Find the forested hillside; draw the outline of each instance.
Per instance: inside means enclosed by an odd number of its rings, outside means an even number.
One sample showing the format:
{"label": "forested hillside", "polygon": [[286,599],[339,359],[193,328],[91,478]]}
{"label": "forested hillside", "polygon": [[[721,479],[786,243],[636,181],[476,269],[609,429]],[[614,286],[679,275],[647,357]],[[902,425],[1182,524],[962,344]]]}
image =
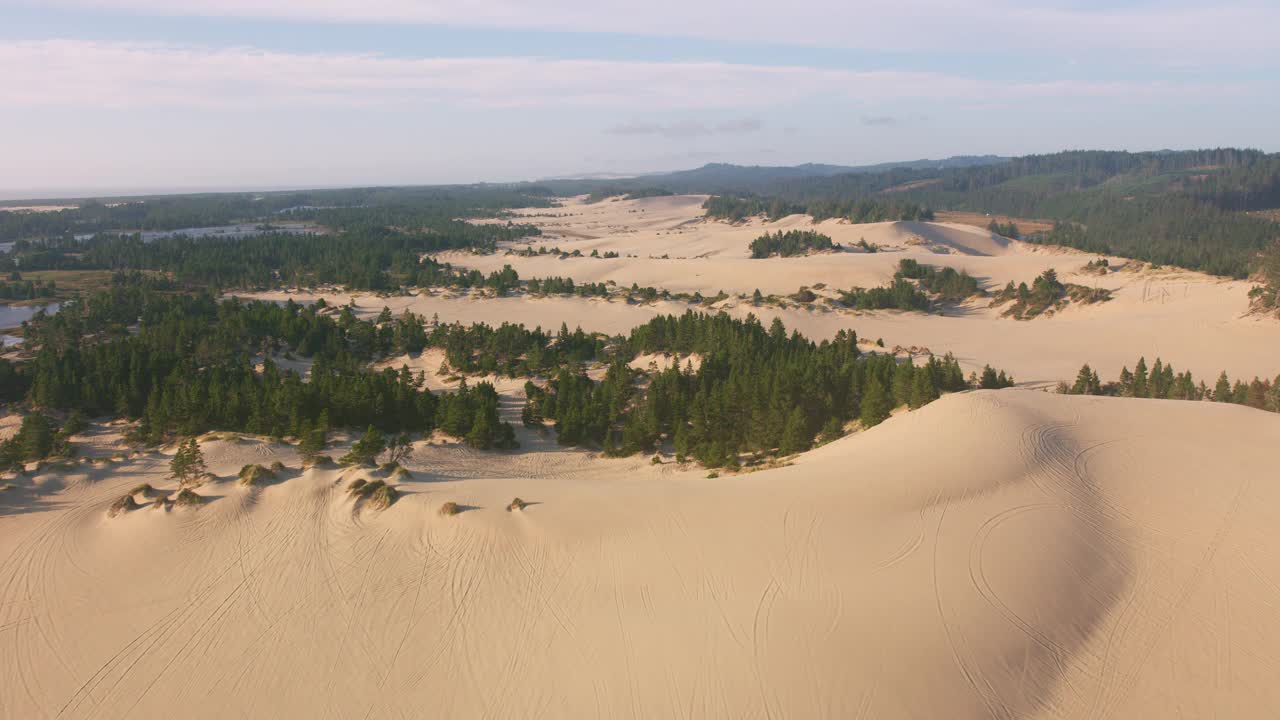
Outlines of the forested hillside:
{"label": "forested hillside", "polygon": [[[805,165],[790,169],[714,165],[695,171],[648,176],[633,181],[649,188],[715,195],[707,203],[707,216],[736,221],[760,214],[772,218],[802,211],[819,219],[844,218],[854,222],[931,219],[935,210],[956,210],[1058,221],[1056,230],[1024,238],[1036,242],[1067,245],[1092,252],[1105,252],[1241,278],[1258,266],[1258,253],[1280,234],[1280,223],[1250,211],[1280,208],[1280,155],[1238,149],[1151,152],[1073,151],[1016,158],[958,158],[948,163],[902,163],[863,169]],[[629,188],[628,181],[611,181],[615,192]],[[562,188],[586,192],[589,184]]]}

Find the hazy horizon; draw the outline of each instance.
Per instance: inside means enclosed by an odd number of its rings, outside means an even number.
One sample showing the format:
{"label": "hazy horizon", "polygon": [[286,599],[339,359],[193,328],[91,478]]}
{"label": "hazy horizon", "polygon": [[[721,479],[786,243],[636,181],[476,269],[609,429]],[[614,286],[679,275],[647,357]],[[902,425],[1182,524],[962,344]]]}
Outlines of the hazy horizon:
{"label": "hazy horizon", "polygon": [[1191,2],[1023,3],[983,0],[958,9],[934,0],[853,5],[799,0],[780,17],[773,4],[657,0],[646,5],[554,0],[531,5],[375,0],[356,6],[288,0],[195,0],[178,4],[147,0],[0,0],[7,21],[0,30],[1,136],[7,139],[0,191],[4,196],[123,192],[501,182],[590,173],[648,173],[721,162],[783,166],[811,162],[852,165],[975,154],[1025,155],[1073,148],[1138,150],[1226,146],[1278,150],[1272,118],[1280,114],[1280,54],[1270,33],[1280,22],[1280,6],[1247,0],[1206,7]]}

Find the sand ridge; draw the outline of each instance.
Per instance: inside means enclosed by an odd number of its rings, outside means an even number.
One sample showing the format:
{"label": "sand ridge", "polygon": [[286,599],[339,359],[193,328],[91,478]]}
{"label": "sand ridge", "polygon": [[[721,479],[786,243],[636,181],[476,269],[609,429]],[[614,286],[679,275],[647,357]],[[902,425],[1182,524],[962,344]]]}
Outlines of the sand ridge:
{"label": "sand ridge", "polygon": [[[291,448],[255,440],[206,443],[211,469],[225,479],[200,489],[209,498],[200,509],[137,509],[108,520],[106,505],[139,481],[164,487],[165,454],[145,454],[118,466],[66,472],[63,490],[1,496],[0,694],[9,717],[194,717],[398,717],[430,712],[452,717],[1206,717],[1266,718],[1280,710],[1280,692],[1270,680],[1280,650],[1278,526],[1280,499],[1263,449],[1280,444],[1280,418],[1245,408],[1204,403],[1068,397],[1012,390],[958,394],[806,454],[790,467],[720,478],[636,459],[553,463],[537,468],[516,454],[475,454],[465,479],[434,471],[447,448],[418,444],[399,501],[381,513],[356,505],[343,488],[363,470],[298,469]],[[277,482],[245,489],[231,479],[240,463],[275,460],[293,467]],[[435,512],[447,500],[466,508],[453,518]],[[523,511],[504,510],[516,495],[533,503]]]}

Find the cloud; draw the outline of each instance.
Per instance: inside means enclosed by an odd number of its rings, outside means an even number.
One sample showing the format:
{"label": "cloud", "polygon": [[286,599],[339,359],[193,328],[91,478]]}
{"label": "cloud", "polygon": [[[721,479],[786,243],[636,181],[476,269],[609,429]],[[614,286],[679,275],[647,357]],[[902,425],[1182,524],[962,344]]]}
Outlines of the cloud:
{"label": "cloud", "polygon": [[[405,58],[371,54],[279,52],[252,48],[210,48],[166,44],[51,40],[0,43],[0,107],[60,106],[91,108],[331,106],[429,108],[440,104],[489,107],[589,107],[638,110],[717,108],[766,109],[813,99],[882,102],[898,100],[963,101],[986,97],[1020,100],[1100,97],[1119,102],[1157,96],[1184,97],[1189,93],[1212,96],[1246,91],[1245,87],[1220,84],[1061,81],[1008,83],[939,73],[908,71],[855,71],[799,66],[770,66],[716,62],[646,62],[526,57],[453,58]],[[746,119],[705,127],[692,123],[651,126],[636,124],[614,128],[623,132],[692,136],[701,133],[751,132],[759,128],[758,120]]]}
{"label": "cloud", "polygon": [[673,139],[683,139],[716,135],[746,134],[759,131],[763,125],[757,118],[743,118],[743,119],[728,121],[709,126],[701,122],[685,121],[668,124],[645,122],[622,123],[605,128],[607,133],[616,135],[633,136],[653,135]]}
{"label": "cloud", "polygon": [[1189,0],[1125,3],[1110,7],[1099,3],[1070,3],[1059,0],[969,0],[961,4],[942,0],[867,0],[839,3],[828,0],[791,0],[781,14],[777,3],[760,0],[649,0],[643,3],[626,0],[364,0],[175,0],[0,0],[44,8],[55,6],[152,15],[261,18],[291,21],[394,23],[715,38],[728,40],[893,50],[973,49],[974,38],[990,38],[1007,48],[1071,51],[1090,49],[1165,51],[1185,55],[1252,52],[1275,53],[1274,29],[1280,25],[1280,5],[1270,0],[1224,0],[1212,3]]}

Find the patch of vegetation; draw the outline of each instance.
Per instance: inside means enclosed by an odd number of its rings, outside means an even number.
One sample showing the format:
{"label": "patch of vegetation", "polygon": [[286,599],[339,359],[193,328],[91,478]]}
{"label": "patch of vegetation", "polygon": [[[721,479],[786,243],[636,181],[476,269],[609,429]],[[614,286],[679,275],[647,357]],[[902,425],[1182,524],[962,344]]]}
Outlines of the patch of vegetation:
{"label": "patch of vegetation", "polygon": [[982,389],[1000,389],[1012,387],[1015,383],[1012,377],[1008,375],[1002,370],[998,372],[989,365],[985,365],[980,376],[970,381],[970,385]]}
{"label": "patch of vegetation", "polygon": [[131,493],[123,496],[112,503],[108,510],[108,517],[115,517],[121,513],[133,510],[140,507]]}
{"label": "patch of vegetation", "polygon": [[375,488],[368,496],[368,502],[369,506],[375,509],[382,510],[391,506],[399,497],[399,492],[391,485],[383,484]]}
{"label": "patch of vegetation", "polygon": [[19,272],[14,271],[9,274],[9,280],[0,280],[0,301],[51,299],[57,296],[57,290],[56,283],[51,281],[47,283],[39,281],[23,280]]}
{"label": "patch of vegetation", "polygon": [[510,502],[506,508],[508,512],[521,511],[527,506],[527,503],[517,496]]}
{"label": "patch of vegetation", "polygon": [[133,487],[128,494],[132,496],[140,494],[146,497],[150,497],[157,492],[153,486],[149,483],[143,483]]}
{"label": "patch of vegetation", "polygon": [[195,507],[201,505],[205,498],[188,488],[183,488],[177,494],[173,502],[176,507]]}
{"label": "patch of vegetation", "polygon": [[447,501],[439,508],[439,514],[443,516],[453,516],[460,513],[462,509],[455,501]]}
{"label": "patch of vegetation", "polygon": [[785,232],[779,231],[762,235],[751,242],[749,247],[752,258],[761,259],[773,256],[789,257],[829,251],[836,247],[829,236],[815,231],[797,230],[790,230]]}
{"label": "patch of vegetation", "polygon": [[1097,258],[1089,261],[1082,269],[1081,272],[1094,275],[1107,275],[1111,270],[1108,258]]}
{"label": "patch of vegetation", "polygon": [[940,268],[907,258],[900,260],[898,269],[895,274],[896,279],[915,279],[918,283],[919,287],[935,295],[937,299],[949,302],[959,302],[972,296],[983,294],[976,280],[965,271],[957,271],[949,266]]}
{"label": "patch of vegetation", "polygon": [[1111,298],[1111,291],[1103,288],[1094,288],[1073,284],[1065,284],[1059,281],[1055,270],[1050,268],[1035,279],[1029,288],[1024,281],[1015,287],[1011,280],[1003,290],[994,293],[992,305],[997,306],[1012,302],[1012,305],[1003,312],[1003,316],[1023,320],[1028,320],[1041,315],[1051,315],[1071,301],[1083,304],[1103,303]]}
{"label": "patch of vegetation", "polygon": [[845,306],[863,310],[892,309],[922,312],[928,312],[931,307],[931,302],[928,296],[913,283],[901,277],[896,277],[889,285],[870,289],[856,287],[841,293],[840,302]]}
{"label": "patch of vegetation", "polygon": [[1007,223],[1001,223],[994,219],[989,224],[987,228],[992,233],[1009,238],[1018,239],[1021,234],[1017,225],[1011,221]]}
{"label": "patch of vegetation", "polygon": [[68,456],[71,450],[64,437],[59,437],[55,430],[55,426],[48,416],[38,410],[31,412],[24,416],[16,434],[0,443],[0,471],[9,470],[21,470],[27,462],[43,460],[52,456]]}
{"label": "patch of vegetation", "polygon": [[1262,254],[1257,275],[1260,284],[1251,290],[1250,295],[1255,309],[1264,312],[1272,312],[1280,310],[1280,238],[1277,238],[1273,244]]}
{"label": "patch of vegetation", "polygon": [[255,464],[247,464],[242,467],[238,474],[238,483],[242,486],[255,486],[278,479],[276,472],[261,465]]}

